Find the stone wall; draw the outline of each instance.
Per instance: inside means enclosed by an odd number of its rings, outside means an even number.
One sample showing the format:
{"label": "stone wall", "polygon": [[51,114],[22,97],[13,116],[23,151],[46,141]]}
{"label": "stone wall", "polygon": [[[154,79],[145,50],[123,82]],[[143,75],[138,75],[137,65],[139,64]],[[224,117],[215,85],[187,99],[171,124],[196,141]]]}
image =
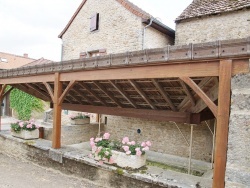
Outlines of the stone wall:
{"label": "stone wall", "polygon": [[232,80],[232,88],[231,107],[230,122],[229,127],[228,148],[227,157],[226,182],[226,187],[235,187],[239,188],[244,187],[248,187],[250,184],[250,123],[250,74],[243,75],[236,75]]}
{"label": "stone wall", "polygon": [[[104,131],[111,133],[111,139],[115,139],[120,140],[124,137],[127,136],[132,140],[140,142],[150,140],[153,144],[150,150],[154,151],[173,155],[177,155],[183,157],[189,157],[189,147],[174,123],[167,122],[153,121],[141,119],[121,117],[117,116],[107,116],[107,123],[104,127]],[[193,151],[192,158],[194,159],[206,161],[211,162],[212,142],[212,135],[207,127],[203,121],[203,124],[194,126],[193,139]],[[177,124],[189,143],[190,135],[190,125],[184,124]],[[140,128],[141,132],[139,135],[136,131]],[[213,130],[213,126],[209,127]]]}
{"label": "stone wall", "polygon": [[[114,0],[99,1],[101,0],[88,0],[82,8],[74,20],[71,25],[65,33],[62,38],[63,42],[63,60],[75,59],[79,58],[80,51],[81,52],[91,51],[101,49],[107,49],[107,54],[112,53],[117,53],[129,51],[142,50],[142,42],[143,28],[145,25],[141,23],[141,18],[135,15],[129,11],[119,3]],[[148,47],[153,48],[163,47],[170,43],[174,42],[168,38],[164,35],[154,29],[150,28],[151,29],[147,29],[147,35],[146,42]],[[99,13],[99,30],[90,33],[90,18],[95,12]]]}
{"label": "stone wall", "polygon": [[180,23],[176,24],[176,33],[175,44],[178,45],[193,43],[207,42],[219,40],[236,39],[249,37],[250,25],[249,21],[248,21],[250,13],[250,9],[246,10],[243,10],[231,13],[226,13],[215,15],[199,18],[192,19],[188,21],[184,21]]}

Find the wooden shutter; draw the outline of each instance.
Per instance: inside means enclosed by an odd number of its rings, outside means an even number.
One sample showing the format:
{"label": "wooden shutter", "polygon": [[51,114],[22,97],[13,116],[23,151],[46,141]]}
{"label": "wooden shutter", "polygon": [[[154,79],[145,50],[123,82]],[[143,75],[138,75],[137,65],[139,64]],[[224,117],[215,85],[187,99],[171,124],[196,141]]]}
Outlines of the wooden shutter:
{"label": "wooden shutter", "polygon": [[99,13],[95,13],[95,14],[91,16],[90,21],[90,30],[91,32],[97,30],[98,30],[99,26]]}

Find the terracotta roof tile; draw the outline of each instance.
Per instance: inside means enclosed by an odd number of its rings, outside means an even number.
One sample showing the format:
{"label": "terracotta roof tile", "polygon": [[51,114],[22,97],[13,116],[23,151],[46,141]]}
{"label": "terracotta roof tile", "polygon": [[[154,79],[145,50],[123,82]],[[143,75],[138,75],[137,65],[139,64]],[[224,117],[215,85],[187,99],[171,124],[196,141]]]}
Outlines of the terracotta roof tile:
{"label": "terracotta roof tile", "polygon": [[244,8],[250,7],[250,0],[193,0],[193,1],[182,13],[176,20],[176,22],[190,18],[193,18],[206,15],[218,14],[218,13],[234,11]]}
{"label": "terracotta roof tile", "polygon": [[33,66],[37,65],[46,64],[53,63],[53,61],[42,58],[39,59],[34,61],[27,64],[21,67]]}

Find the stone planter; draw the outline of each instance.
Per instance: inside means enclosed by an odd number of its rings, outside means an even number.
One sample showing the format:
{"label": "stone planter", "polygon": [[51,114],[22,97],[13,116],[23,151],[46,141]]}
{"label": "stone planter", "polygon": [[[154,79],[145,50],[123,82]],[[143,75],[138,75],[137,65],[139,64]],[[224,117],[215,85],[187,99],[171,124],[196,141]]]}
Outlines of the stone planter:
{"label": "stone planter", "polygon": [[37,129],[30,131],[25,130],[21,130],[21,131],[17,133],[13,131],[12,134],[12,136],[24,139],[35,139],[39,138],[39,130]]}
{"label": "stone planter", "polygon": [[85,118],[83,119],[77,119],[71,120],[71,124],[74,125],[78,125],[89,124],[90,122],[90,118]]}
{"label": "stone planter", "polygon": [[[141,168],[141,167],[146,165],[146,154],[141,156],[133,155],[127,155],[126,153],[112,150],[112,156],[114,160],[114,163],[118,164],[116,165],[123,168],[128,167],[134,169],[136,169]],[[97,156],[95,156],[95,160],[99,160],[100,158]]]}

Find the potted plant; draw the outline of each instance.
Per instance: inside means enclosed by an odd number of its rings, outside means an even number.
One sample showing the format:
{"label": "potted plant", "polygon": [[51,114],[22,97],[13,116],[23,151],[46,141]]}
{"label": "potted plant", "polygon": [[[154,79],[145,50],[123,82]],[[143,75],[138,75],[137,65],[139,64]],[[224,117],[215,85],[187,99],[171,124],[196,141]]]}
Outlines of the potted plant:
{"label": "potted plant", "polygon": [[129,141],[129,137],[124,137],[121,142],[117,141],[112,141],[109,139],[110,135],[109,133],[105,133],[102,137],[92,138],[90,139],[90,143],[92,150],[92,154],[90,155],[96,159],[94,160],[98,160],[100,164],[107,163],[111,164],[115,163],[120,167],[129,167],[133,169],[137,169],[145,165],[146,163],[146,155],[145,151],[149,150],[150,145],[151,147],[151,143],[150,141],[142,142],[141,144],[137,143],[134,141]]}
{"label": "potted plant", "polygon": [[80,113],[76,114],[78,115],[70,115],[71,123],[73,125],[79,125],[88,124],[90,123],[90,119],[88,114]]}
{"label": "potted plant", "polygon": [[39,138],[39,126],[35,124],[35,123],[33,119],[28,121],[22,121],[20,120],[15,123],[11,123],[11,128],[12,136],[24,139],[35,139]]}

